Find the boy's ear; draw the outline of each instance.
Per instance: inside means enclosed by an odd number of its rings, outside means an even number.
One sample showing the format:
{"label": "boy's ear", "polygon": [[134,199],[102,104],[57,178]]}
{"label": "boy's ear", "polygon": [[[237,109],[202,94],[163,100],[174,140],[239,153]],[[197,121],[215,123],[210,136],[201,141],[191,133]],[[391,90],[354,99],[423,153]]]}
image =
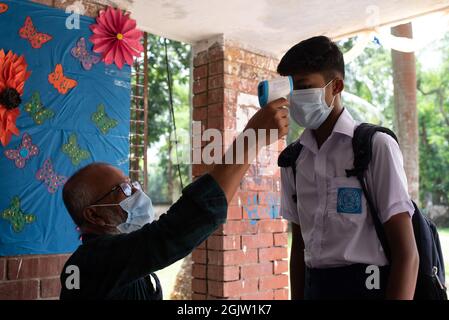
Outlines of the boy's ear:
{"label": "boy's ear", "polygon": [[333,95],[337,95],[341,93],[344,89],[344,81],[340,78],[336,78],[333,84],[333,91],[332,93]]}

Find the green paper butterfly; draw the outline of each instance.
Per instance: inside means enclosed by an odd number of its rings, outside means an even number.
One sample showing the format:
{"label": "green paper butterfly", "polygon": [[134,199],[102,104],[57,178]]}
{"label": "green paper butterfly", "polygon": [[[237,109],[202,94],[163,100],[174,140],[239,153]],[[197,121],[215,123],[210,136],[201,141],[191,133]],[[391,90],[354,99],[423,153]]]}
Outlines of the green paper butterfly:
{"label": "green paper butterfly", "polygon": [[87,150],[83,150],[78,146],[77,142],[77,138],[75,134],[71,134],[69,138],[69,142],[67,144],[63,144],[62,149],[63,153],[67,154],[70,158],[72,163],[74,166],[78,166],[83,160],[85,160],[89,159],[91,155],[90,154]]}
{"label": "green paper butterfly", "polygon": [[92,114],[91,120],[95,123],[98,128],[103,134],[107,134],[109,130],[117,126],[118,125],[118,121],[114,119],[108,117],[108,116],[105,112],[105,108],[103,104],[101,104],[97,106],[97,111]]}
{"label": "green paper butterfly", "polygon": [[15,232],[21,232],[26,224],[30,224],[36,220],[36,216],[32,214],[26,214],[21,210],[20,205],[20,198],[16,195],[12,200],[10,208],[5,209],[2,213],[3,218],[10,221]]}
{"label": "green paper butterfly", "polygon": [[41,101],[39,92],[35,92],[31,97],[31,101],[26,104],[24,108],[26,112],[30,113],[30,115],[33,119],[36,124],[39,125],[43,124],[45,121],[53,117],[54,116],[54,112],[50,109],[44,107]]}

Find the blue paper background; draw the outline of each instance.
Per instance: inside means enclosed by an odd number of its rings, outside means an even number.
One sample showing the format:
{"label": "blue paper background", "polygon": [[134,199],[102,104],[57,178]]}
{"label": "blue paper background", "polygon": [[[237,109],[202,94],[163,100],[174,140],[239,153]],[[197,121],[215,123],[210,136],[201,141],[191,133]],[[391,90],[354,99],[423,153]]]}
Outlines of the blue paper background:
{"label": "blue paper background", "polygon": [[[51,159],[56,173],[68,177],[82,167],[92,162],[105,162],[113,164],[128,174],[130,99],[130,66],[125,66],[120,70],[114,65],[106,65],[102,62],[95,65],[88,71],[83,69],[80,62],[71,55],[70,51],[76,44],[80,37],[84,37],[89,50],[93,47],[88,38],[92,34],[89,27],[95,20],[81,15],[79,29],[66,29],[66,20],[69,15],[65,11],[25,1],[1,1],[9,5],[9,10],[0,15],[0,49],[10,50],[19,55],[24,55],[32,76],[26,82],[21,107],[21,115],[17,120],[20,136],[14,136],[7,147],[0,146],[0,256],[6,256],[24,254],[49,254],[73,252],[79,244],[79,235],[62,201],[62,186],[53,195],[48,192],[45,184],[35,178],[37,170],[41,168],[46,159]],[[19,170],[13,162],[4,156],[4,150],[17,148],[21,142],[25,132],[31,135],[32,141],[40,148],[40,154],[27,161],[25,168]],[[14,232],[10,222],[1,217],[3,210],[9,207],[12,199],[16,194],[20,197],[22,211],[36,215],[35,223],[27,224],[20,233]],[[28,112],[24,111],[25,104],[30,101],[32,94],[36,91],[40,93],[41,100],[44,106],[55,111],[55,116],[41,125],[36,125]],[[21,38],[18,31],[24,25],[26,16],[30,16],[37,31],[49,34],[54,38],[38,49],[33,48],[28,40]],[[62,144],[67,143],[70,133],[76,133],[80,147],[89,151],[92,158],[82,161],[79,166],[74,166],[68,156],[62,152]],[[53,72],[57,63],[63,65],[64,75],[79,82],[77,86],[64,95],[60,94],[48,81],[48,74]],[[102,102],[108,116],[119,121],[119,125],[110,130],[108,134],[103,135],[91,120],[91,116]]]}

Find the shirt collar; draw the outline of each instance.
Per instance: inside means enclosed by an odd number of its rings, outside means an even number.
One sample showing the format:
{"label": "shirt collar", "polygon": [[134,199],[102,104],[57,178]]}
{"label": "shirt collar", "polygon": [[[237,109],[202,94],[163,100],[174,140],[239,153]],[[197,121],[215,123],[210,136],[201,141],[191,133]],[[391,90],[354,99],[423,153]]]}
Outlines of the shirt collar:
{"label": "shirt collar", "polygon": [[356,123],[352,116],[346,108],[344,108],[344,109],[336,123],[333,129],[333,133],[335,132],[343,134],[353,138],[354,130]]}
{"label": "shirt collar", "polygon": [[[356,123],[352,116],[346,108],[344,108],[337,121],[332,131],[331,136],[335,133],[343,134],[353,139],[354,130]],[[305,147],[312,151],[312,152],[317,153],[318,149],[316,141],[311,129],[305,129],[300,138],[300,143]]]}
{"label": "shirt collar", "polygon": [[305,147],[311,151],[316,154],[318,151],[317,144],[314,136],[312,132],[312,130],[306,128],[301,135],[299,139],[301,144]]}

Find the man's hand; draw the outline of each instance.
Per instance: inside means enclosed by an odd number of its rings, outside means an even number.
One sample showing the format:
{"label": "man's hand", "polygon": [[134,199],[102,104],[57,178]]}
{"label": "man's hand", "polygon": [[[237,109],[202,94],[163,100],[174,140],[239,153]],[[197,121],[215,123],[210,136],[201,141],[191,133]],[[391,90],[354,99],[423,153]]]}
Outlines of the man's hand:
{"label": "man's hand", "polygon": [[[245,127],[244,132],[248,130],[255,130],[256,137],[258,137],[258,129],[266,129],[266,137],[265,141],[258,141],[258,145],[254,154],[255,157],[258,151],[266,144],[271,144],[283,137],[288,133],[288,100],[281,98],[270,103],[256,112]],[[224,192],[229,203],[233,197],[243,177],[254,159],[248,156],[252,152],[248,152],[253,146],[245,143],[243,159],[246,160],[242,163],[238,164],[234,162],[233,164],[226,164],[224,157],[221,165],[217,163],[209,173],[218,183]],[[270,129],[278,129],[277,138],[270,140]],[[236,148],[236,140],[228,149],[235,155],[238,148]]]}
{"label": "man's hand", "polygon": [[[271,144],[278,140],[284,136],[288,133],[288,124],[289,126],[288,115],[289,115],[288,108],[289,103],[287,99],[281,98],[271,102],[264,107],[257,111],[249,121],[244,130],[244,131],[249,129],[255,130],[257,135],[257,130],[262,129],[266,129],[266,140],[267,144]],[[277,139],[272,141],[269,140],[270,133],[270,129],[277,129],[278,131]]]}

